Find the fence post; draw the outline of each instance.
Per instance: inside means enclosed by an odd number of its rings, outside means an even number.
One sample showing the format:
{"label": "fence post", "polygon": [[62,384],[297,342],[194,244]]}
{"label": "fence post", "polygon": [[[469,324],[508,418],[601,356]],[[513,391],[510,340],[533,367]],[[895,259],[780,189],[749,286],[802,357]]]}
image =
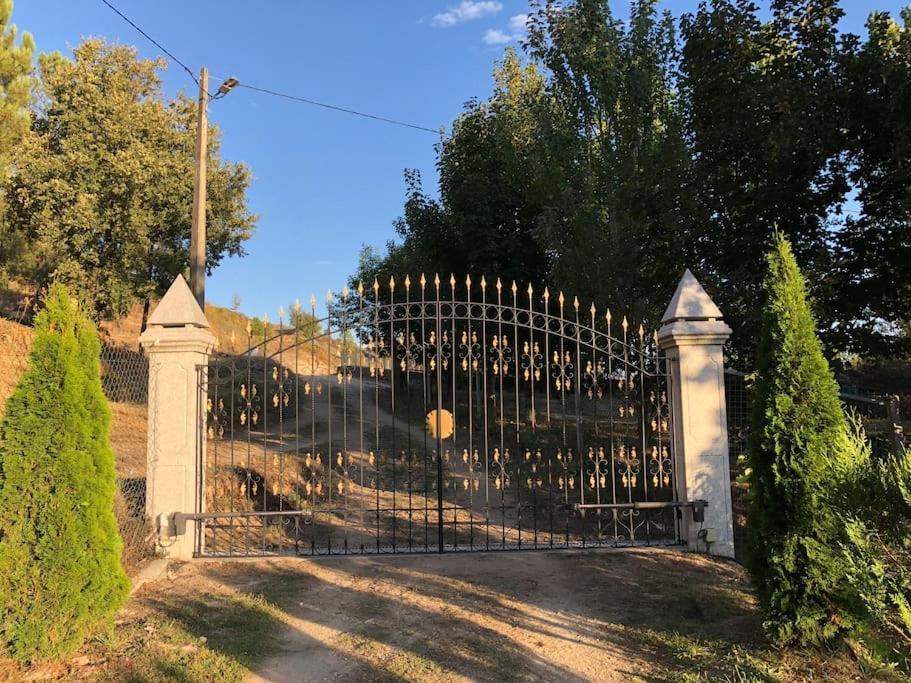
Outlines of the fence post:
{"label": "fence post", "polygon": [[203,512],[204,474],[198,466],[198,453],[204,453],[205,443],[203,392],[200,383],[200,369],[206,366],[216,338],[209,331],[209,323],[182,276],[178,276],[148,320],[146,331],[139,338],[149,360],[148,427],[146,497],[146,510],[157,530],[160,549],[168,556],[181,559],[192,559],[194,548],[194,529],[189,524],[185,530],[172,528],[173,513]]}
{"label": "fence post", "polygon": [[723,346],[732,331],[723,321],[721,312],[688,269],[683,276],[662,320],[657,342],[667,353],[670,377],[669,381],[678,499],[682,501],[703,499],[708,502],[703,523],[694,522],[692,509],[683,509],[683,537],[691,549],[706,548],[713,554],[734,557],[733,521],[724,378]]}
{"label": "fence post", "polygon": [[891,424],[892,435],[893,439],[893,453],[896,457],[900,457],[904,451],[904,432],[900,417],[900,399],[898,395],[886,396],[888,417]]}

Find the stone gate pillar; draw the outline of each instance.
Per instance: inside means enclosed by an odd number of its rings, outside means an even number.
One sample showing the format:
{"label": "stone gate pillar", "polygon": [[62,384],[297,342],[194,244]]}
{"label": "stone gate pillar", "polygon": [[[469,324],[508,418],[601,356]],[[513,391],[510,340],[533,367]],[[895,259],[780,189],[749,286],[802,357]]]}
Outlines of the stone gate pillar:
{"label": "stone gate pillar", "polygon": [[171,534],[169,521],[174,513],[203,512],[204,473],[198,463],[198,453],[205,453],[204,398],[200,383],[200,369],[205,367],[216,340],[209,330],[209,323],[182,276],[178,276],[149,318],[146,331],[139,338],[149,360],[148,427],[146,497],[146,511],[157,531],[160,550],[171,557],[185,559],[192,558],[194,547],[194,527],[188,523],[184,534]]}
{"label": "stone gate pillar", "polygon": [[682,501],[703,500],[708,502],[703,523],[693,521],[693,509],[683,509],[684,539],[691,549],[707,549],[713,554],[734,558],[733,521],[725,396],[723,346],[732,331],[723,321],[721,312],[688,269],[683,276],[662,320],[657,341],[668,357],[671,414],[677,479],[678,499]]}

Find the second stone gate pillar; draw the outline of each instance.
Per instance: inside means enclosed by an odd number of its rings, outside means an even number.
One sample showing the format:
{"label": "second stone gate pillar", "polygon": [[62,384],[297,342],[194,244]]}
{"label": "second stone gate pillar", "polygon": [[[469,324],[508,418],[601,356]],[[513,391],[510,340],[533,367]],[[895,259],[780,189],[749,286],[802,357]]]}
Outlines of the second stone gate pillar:
{"label": "second stone gate pillar", "polygon": [[693,549],[707,550],[713,554],[734,558],[733,521],[725,394],[723,346],[732,331],[724,322],[721,312],[688,269],[684,275],[664,315],[657,342],[666,351],[669,367],[670,400],[677,480],[678,501],[704,500],[708,502],[702,522],[694,521],[692,508],[683,508],[683,540]]}

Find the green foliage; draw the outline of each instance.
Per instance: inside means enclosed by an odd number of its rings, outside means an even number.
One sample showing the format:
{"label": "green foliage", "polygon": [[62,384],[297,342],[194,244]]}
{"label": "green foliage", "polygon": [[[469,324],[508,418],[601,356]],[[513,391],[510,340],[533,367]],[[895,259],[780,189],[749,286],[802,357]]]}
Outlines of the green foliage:
{"label": "green foliage", "polygon": [[[867,40],[837,32],[843,12],[838,0],[772,0],[767,14],[749,0],[714,0],[681,17],[679,38],[671,15],[657,13],[657,0],[635,0],[627,23],[615,19],[606,0],[537,0],[529,17],[525,63],[510,49],[496,68],[491,98],[470,101],[438,148],[439,200],[425,191],[416,172],[406,173],[407,195],[403,217],[395,224],[401,240],[382,253],[368,252],[354,281],[423,272],[488,274],[557,287],[648,319],[660,314],[684,266],[696,269],[718,295],[718,303],[734,330],[728,353],[745,369],[753,365],[759,326],[754,304],[761,297],[767,249],[775,226],[788,238],[806,271],[820,335],[839,363],[849,353],[870,356],[911,351],[911,246],[905,237],[911,223],[910,108],[911,10],[903,11],[901,23],[881,12],[870,15]],[[846,215],[844,208],[855,189],[861,213]]]}
{"label": "green foliage", "polygon": [[367,253],[356,278],[370,284],[376,275],[385,283],[391,274],[427,272],[496,276],[509,280],[559,286],[581,296],[619,306],[637,318],[658,316],[683,267],[686,236],[697,223],[693,205],[687,199],[689,157],[684,139],[679,101],[674,91],[675,32],[671,15],[657,16],[655,0],[635,1],[629,28],[613,18],[606,3],[586,0],[563,6],[551,1],[538,4],[529,22],[528,60],[524,64],[511,48],[494,69],[494,94],[486,101],[471,100],[453,125],[452,135],[438,146],[440,201],[427,197],[415,172],[407,174],[408,193],[404,215],[395,226],[403,242],[390,246],[385,256]]}
{"label": "green foliage", "polygon": [[0,597],[0,642],[5,653],[22,661],[62,656],[83,642],[90,633],[107,621],[126,598],[129,584],[120,563],[122,545],[113,511],[115,488],[114,456],[108,440],[110,412],[100,384],[99,342],[93,324],[80,312],[64,288],[56,284],[47,295],[46,308],[39,314],[28,367],[8,401],[0,432]]}
{"label": "green foliage", "polygon": [[261,343],[265,339],[271,338],[275,334],[273,325],[265,318],[249,318],[249,333],[253,344]]}
{"label": "green foliage", "polygon": [[18,30],[16,26],[10,24],[13,7],[13,0],[0,0],[0,173],[6,174],[10,151],[16,146],[28,129],[30,121],[28,106],[31,100],[33,87],[32,70],[32,58],[35,45],[30,33],[23,33],[17,45]]}
{"label": "green foliage", "polygon": [[699,205],[709,219],[701,228],[697,248],[698,267],[706,280],[717,282],[718,303],[734,331],[732,347],[747,364],[760,330],[754,303],[760,298],[765,266],[764,256],[775,225],[788,238],[811,283],[820,328],[827,331],[834,316],[832,298],[837,296],[832,276],[835,257],[830,247],[831,231],[838,229],[829,216],[844,200],[848,188],[842,154],[844,139],[840,122],[845,116],[839,60],[841,55],[836,26],[843,13],[836,0],[771,0],[771,18],[763,22],[756,5],[748,0],[721,0],[704,5],[682,19],[681,88],[686,96],[687,127],[691,135],[695,185],[699,190]]}
{"label": "green foliage", "polygon": [[546,190],[538,233],[546,252],[553,255],[552,282],[570,292],[624,310],[635,319],[656,322],[689,259],[687,243],[699,223],[690,180],[691,159],[684,137],[682,104],[675,83],[678,44],[672,15],[657,13],[657,0],[637,0],[632,3],[628,25],[614,18],[608,3],[601,0],[580,0],[570,3],[548,0],[536,4],[529,26],[529,52],[548,74],[546,91],[549,105],[538,118],[542,158],[537,162],[538,186]]}
{"label": "green foliage", "polygon": [[838,491],[867,456],[852,439],[838,395],[838,387],[823,355],[807,299],[805,284],[787,240],[778,234],[769,253],[753,419],[748,455],[751,502],[749,514],[750,549],[748,563],[764,606],[771,635],[779,642],[821,643],[858,626],[867,614],[852,587],[850,565],[840,550],[848,540]]}
{"label": "green foliage", "polygon": [[439,273],[447,278],[453,272],[463,281],[465,275],[495,274],[507,280],[525,281],[542,279],[547,273],[547,259],[542,246],[533,238],[537,219],[543,209],[545,196],[541,191],[532,158],[536,154],[535,113],[543,103],[543,80],[535,65],[522,66],[514,51],[508,50],[494,71],[495,93],[489,101],[470,101],[453,126],[453,135],[439,144],[437,164],[440,176],[440,201],[430,198],[423,191],[420,175],[415,171],[406,171],[407,196],[404,214],[394,225],[403,243],[390,245],[384,258],[362,259],[354,284],[359,278],[368,287],[376,276],[385,284],[391,275],[401,278],[404,274]]}
{"label": "green foliage", "polygon": [[[161,100],[160,61],[138,59],[135,48],[88,39],[75,49],[72,61],[58,54],[42,55],[39,61],[43,97],[30,134],[16,152],[13,175],[4,182],[9,207],[3,243],[17,245],[6,256],[6,265],[12,273],[43,286],[53,281],[67,284],[87,295],[94,318],[122,315],[136,299],[161,295],[176,275],[187,268],[190,229],[196,118],[196,104],[183,94],[167,105]],[[250,237],[256,218],[247,211],[245,195],[251,177],[247,167],[219,160],[219,131],[212,127],[208,152],[207,269],[212,270],[224,256],[243,254],[243,242]]]}
{"label": "green foliage", "polygon": [[911,119],[908,115],[911,106],[911,10],[909,6],[902,11],[900,22],[881,12],[874,12],[867,21],[868,37],[864,44],[854,37],[850,39],[843,59],[849,109],[847,150],[851,163],[850,180],[856,191],[861,213],[848,216],[839,241],[845,262],[840,271],[840,319],[847,322],[835,331],[841,338],[837,344],[854,352],[908,356],[911,345],[911,244],[908,238],[911,210]]}
{"label": "green foliage", "polygon": [[296,302],[289,307],[289,321],[290,325],[299,331],[301,339],[316,336],[320,333],[320,326],[317,318],[313,313],[302,310],[299,302]]}
{"label": "green foliage", "polygon": [[[845,511],[844,518],[850,541],[843,546],[845,557],[850,564],[853,584],[860,600],[864,603],[875,624],[899,642],[905,642],[908,660],[911,664],[911,534],[908,529],[911,518],[911,450],[878,460],[866,456],[853,473],[844,491],[844,501],[839,508]],[[859,448],[869,455],[869,448],[860,429],[856,426],[851,436]]]}

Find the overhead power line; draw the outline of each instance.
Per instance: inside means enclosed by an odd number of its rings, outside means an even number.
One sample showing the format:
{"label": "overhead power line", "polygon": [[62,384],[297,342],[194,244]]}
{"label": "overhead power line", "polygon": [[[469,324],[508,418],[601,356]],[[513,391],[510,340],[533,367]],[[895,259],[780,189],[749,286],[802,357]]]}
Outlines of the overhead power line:
{"label": "overhead power line", "polygon": [[375,120],[390,124],[427,132],[437,135],[440,131],[431,128],[394,119],[355,110],[321,102],[303,97],[275,91],[268,89],[246,84],[242,81],[238,83],[237,87],[244,88],[257,92],[306,104]]}
{"label": "overhead power line", "polygon": [[[339,112],[371,119],[388,124],[395,125],[434,134],[439,134],[439,130],[399,120],[355,110],[299,96],[238,82],[235,87],[241,87],[257,92]],[[105,5],[172,60],[183,68],[198,87],[199,79],[187,65],[123,13],[108,0],[101,0]],[[224,95],[220,93],[213,95],[209,93],[210,100],[220,99]]]}
{"label": "overhead power line", "polygon": [[100,0],[127,23],[163,52],[186,71],[194,82],[199,85],[198,79],[191,69],[182,61],[169,51],[162,45],[126,16],[110,2],[107,0]]}

